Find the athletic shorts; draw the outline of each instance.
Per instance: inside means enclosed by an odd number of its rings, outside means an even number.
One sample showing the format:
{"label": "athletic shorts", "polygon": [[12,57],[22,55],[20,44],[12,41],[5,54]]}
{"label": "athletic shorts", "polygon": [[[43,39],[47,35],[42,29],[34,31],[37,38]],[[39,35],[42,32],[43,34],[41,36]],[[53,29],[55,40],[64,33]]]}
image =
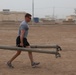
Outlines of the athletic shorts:
{"label": "athletic shorts", "polygon": [[[30,46],[30,45],[26,38],[23,38],[23,43],[24,47],[29,46]],[[18,47],[22,47],[20,46],[21,40],[20,42],[20,37],[19,35],[16,39],[16,46]]]}

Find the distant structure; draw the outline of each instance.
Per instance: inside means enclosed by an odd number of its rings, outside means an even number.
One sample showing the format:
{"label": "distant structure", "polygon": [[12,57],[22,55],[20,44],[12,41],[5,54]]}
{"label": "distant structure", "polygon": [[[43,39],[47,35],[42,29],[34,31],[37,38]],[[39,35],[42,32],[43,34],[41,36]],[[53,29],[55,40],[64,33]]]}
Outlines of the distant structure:
{"label": "distant structure", "polygon": [[76,21],[76,7],[74,10],[75,15],[74,13],[74,15],[70,15],[66,17],[66,21]]}
{"label": "distant structure", "polygon": [[8,9],[3,9],[3,11],[0,11],[0,21],[20,21],[24,20],[24,15],[27,13],[25,12],[21,12],[11,11]]}
{"label": "distant structure", "polygon": [[70,15],[66,17],[66,21],[76,21],[76,15]]}
{"label": "distant structure", "polygon": [[56,20],[56,16],[54,15],[55,16],[47,15],[45,17],[46,20]]}

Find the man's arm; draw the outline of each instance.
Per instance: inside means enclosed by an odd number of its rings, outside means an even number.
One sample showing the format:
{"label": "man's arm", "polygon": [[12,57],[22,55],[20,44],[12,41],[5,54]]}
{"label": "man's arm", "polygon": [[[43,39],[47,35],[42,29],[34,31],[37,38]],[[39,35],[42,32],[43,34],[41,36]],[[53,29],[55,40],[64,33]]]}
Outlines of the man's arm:
{"label": "man's arm", "polygon": [[23,46],[23,41],[25,30],[21,30],[20,41],[21,41],[20,46]]}

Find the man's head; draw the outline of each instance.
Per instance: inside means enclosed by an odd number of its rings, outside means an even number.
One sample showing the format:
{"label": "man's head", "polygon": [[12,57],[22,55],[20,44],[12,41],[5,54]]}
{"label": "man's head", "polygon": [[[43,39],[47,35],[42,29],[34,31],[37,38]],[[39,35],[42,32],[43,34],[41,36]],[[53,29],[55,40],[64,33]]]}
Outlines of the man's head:
{"label": "man's head", "polygon": [[31,14],[27,13],[26,12],[25,18],[26,22],[30,22],[31,20]]}

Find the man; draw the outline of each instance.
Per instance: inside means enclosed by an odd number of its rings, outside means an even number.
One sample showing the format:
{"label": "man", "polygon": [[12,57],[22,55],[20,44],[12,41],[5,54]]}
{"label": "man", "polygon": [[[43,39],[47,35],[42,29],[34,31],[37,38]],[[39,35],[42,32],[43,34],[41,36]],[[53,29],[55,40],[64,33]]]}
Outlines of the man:
{"label": "man", "polygon": [[[25,18],[25,19],[20,25],[18,33],[18,36],[16,40],[16,46],[21,47],[31,48],[30,47],[30,45],[28,41],[27,42],[28,29],[29,31],[28,21],[29,23],[31,19],[31,15],[28,13],[26,13]],[[17,52],[7,63],[7,64],[10,68],[14,68],[11,63],[12,63],[12,62],[15,58],[21,54],[21,51],[20,50],[18,51]],[[32,68],[37,67],[35,66],[41,64],[38,62],[34,62],[32,52],[28,52],[29,57],[31,62],[31,66],[34,67]]]}

